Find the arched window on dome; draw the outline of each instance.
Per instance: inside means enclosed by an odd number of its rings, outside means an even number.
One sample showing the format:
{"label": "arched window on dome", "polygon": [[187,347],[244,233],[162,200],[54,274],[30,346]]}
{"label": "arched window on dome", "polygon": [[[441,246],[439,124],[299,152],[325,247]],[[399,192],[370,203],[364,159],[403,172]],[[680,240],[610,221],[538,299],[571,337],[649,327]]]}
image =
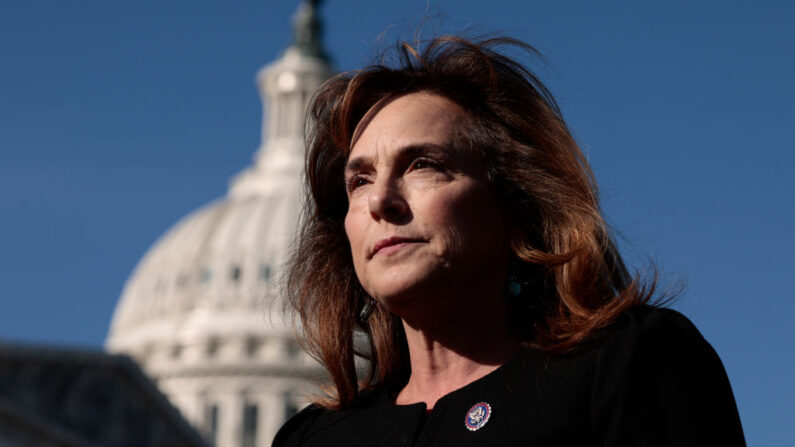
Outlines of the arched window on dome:
{"label": "arched window on dome", "polygon": [[261,263],[259,271],[259,277],[261,281],[266,283],[270,282],[273,273],[271,265],[268,263]]}
{"label": "arched window on dome", "polygon": [[230,270],[230,279],[235,283],[239,283],[242,275],[242,271],[241,267],[237,264],[233,264]]}
{"label": "arched window on dome", "polygon": [[201,269],[199,277],[202,284],[209,284],[212,278],[212,272],[210,268],[205,266]]}
{"label": "arched window on dome", "polygon": [[289,359],[294,360],[298,359],[300,354],[301,354],[302,350],[297,341],[289,337],[285,342],[286,354]]}
{"label": "arched window on dome", "polygon": [[245,338],[245,352],[248,357],[256,357],[259,353],[260,349],[262,345],[262,341],[258,338],[253,336],[250,336]]}
{"label": "arched window on dome", "polygon": [[208,339],[208,340],[205,346],[205,353],[207,358],[213,358],[216,356],[220,346],[220,341],[218,337],[212,337]]}
{"label": "arched window on dome", "polygon": [[182,345],[178,344],[173,344],[175,345],[172,345],[169,353],[171,358],[174,359],[179,359],[182,353],[183,348]]}

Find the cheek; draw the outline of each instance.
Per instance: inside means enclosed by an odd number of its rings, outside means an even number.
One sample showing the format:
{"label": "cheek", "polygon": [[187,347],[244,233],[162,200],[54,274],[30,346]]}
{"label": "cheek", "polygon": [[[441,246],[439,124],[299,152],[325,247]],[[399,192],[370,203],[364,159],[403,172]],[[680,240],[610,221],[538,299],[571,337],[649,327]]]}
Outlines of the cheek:
{"label": "cheek", "polygon": [[364,246],[366,242],[366,216],[359,210],[350,210],[346,215],[344,222],[344,227],[351,251],[352,256],[354,263],[354,267],[358,269],[363,260],[365,253]]}
{"label": "cheek", "polygon": [[453,191],[447,194],[439,195],[431,209],[435,210],[433,219],[443,225],[462,230],[478,225],[485,219],[490,219],[492,212],[492,208],[487,201],[491,199],[480,188],[472,187],[461,191]]}
{"label": "cheek", "polygon": [[484,191],[479,188],[475,188],[464,193],[453,196],[447,197],[443,206],[436,208],[439,212],[435,219],[439,226],[446,229],[448,243],[459,247],[459,250],[470,252],[480,252],[503,240],[502,235],[506,230],[504,220],[494,205],[493,200],[488,191]]}
{"label": "cheek", "polygon": [[355,217],[353,213],[349,211],[346,215],[344,222],[345,231],[350,245],[353,249],[356,246],[357,238],[361,236],[361,232],[359,228],[357,228],[357,223]]}
{"label": "cheek", "polygon": [[366,264],[365,259],[366,255],[364,245],[366,240],[365,235],[365,227],[366,223],[362,216],[362,212],[349,211],[345,218],[344,223],[345,230],[349,243],[355,274],[361,285],[368,291],[369,282],[365,273],[365,268]]}

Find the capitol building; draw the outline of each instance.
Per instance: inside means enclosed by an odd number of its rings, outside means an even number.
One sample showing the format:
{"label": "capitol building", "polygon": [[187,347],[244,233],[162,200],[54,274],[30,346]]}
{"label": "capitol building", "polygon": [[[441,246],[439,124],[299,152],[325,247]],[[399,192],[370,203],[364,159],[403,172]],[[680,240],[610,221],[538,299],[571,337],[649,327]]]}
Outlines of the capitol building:
{"label": "capitol building", "polygon": [[107,351],[131,356],[181,413],[213,445],[221,447],[269,446],[273,436],[286,419],[306,404],[315,380],[324,375],[319,365],[300,350],[292,336],[293,329],[283,314],[279,278],[295,236],[302,203],[302,173],[304,162],[304,122],[308,103],[319,85],[334,73],[322,44],[322,25],[316,13],[318,1],[302,1],[293,19],[293,42],[279,59],[261,69],[255,78],[263,101],[262,142],[251,165],[234,177],[225,196],[202,207],[183,218],[154,243],[132,272],[117,304],[106,343]]}

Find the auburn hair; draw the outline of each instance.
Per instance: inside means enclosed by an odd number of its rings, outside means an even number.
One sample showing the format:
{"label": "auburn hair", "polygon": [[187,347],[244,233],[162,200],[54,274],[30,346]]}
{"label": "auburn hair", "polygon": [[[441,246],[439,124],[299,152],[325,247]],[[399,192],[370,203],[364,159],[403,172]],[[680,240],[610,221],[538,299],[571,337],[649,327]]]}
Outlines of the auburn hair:
{"label": "auburn hair", "polygon": [[[495,200],[517,229],[512,244],[512,269],[524,286],[519,297],[508,298],[512,333],[525,344],[552,353],[570,352],[626,309],[648,302],[655,289],[656,277],[646,281],[628,272],[600,212],[597,184],[587,161],[573,138],[552,95],[535,74],[501,50],[505,48],[520,49],[535,57],[536,50],[521,41],[502,37],[473,41],[447,35],[418,44],[398,43],[390,64],[384,56],[379,63],[360,70],[343,73],[324,83],[310,107],[307,134],[306,181],[308,198],[296,248],[287,270],[286,296],[300,319],[300,334],[304,347],[327,368],[331,381],[328,396],[318,402],[329,408],[349,407],[364,390],[384,387],[397,392],[410,375],[407,344],[400,319],[379,305],[365,323],[357,317],[369,298],[357,279],[344,226],[348,203],[344,182],[344,170],[356,127],[370,109],[380,101],[416,92],[439,94],[461,105],[472,119],[461,135],[482,157]],[[365,371],[358,371],[356,356],[368,359]]]}

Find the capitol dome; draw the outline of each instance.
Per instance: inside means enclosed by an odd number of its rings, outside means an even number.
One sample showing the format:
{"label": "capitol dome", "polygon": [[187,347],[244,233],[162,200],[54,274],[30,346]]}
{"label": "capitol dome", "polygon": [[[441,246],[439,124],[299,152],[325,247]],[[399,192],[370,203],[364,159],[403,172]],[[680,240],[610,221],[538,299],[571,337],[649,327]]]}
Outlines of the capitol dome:
{"label": "capitol dome", "polygon": [[294,42],[279,60],[261,69],[256,80],[263,99],[263,138],[252,165],[232,179],[227,195],[196,210],[179,221],[150,248],[128,279],[114,314],[106,344],[109,351],[128,354],[137,361],[188,420],[204,432],[213,446],[267,446],[282,422],[304,404],[309,383],[321,374],[320,367],[297,347],[283,315],[279,279],[294,239],[302,201],[302,172],[304,160],[304,119],[309,100],[319,85],[333,73],[320,41],[321,25],[316,15],[317,1],[303,1],[294,19]]}

